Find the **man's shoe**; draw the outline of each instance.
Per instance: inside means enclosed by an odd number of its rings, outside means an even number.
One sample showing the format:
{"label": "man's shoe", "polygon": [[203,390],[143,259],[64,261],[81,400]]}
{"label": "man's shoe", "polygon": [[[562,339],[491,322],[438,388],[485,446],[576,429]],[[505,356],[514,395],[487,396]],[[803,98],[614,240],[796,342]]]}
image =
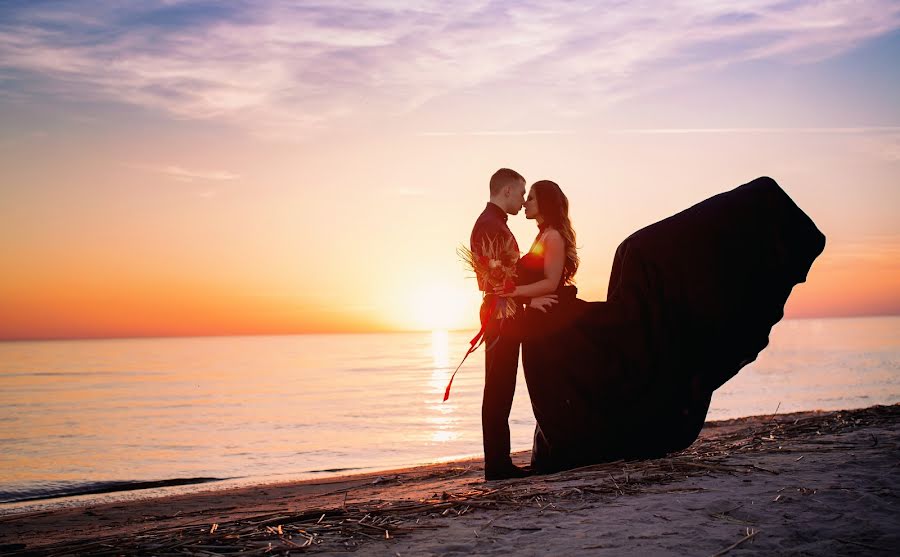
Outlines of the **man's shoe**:
{"label": "man's shoe", "polygon": [[503,480],[507,479],[522,478],[529,476],[531,472],[515,465],[511,463],[503,467],[495,468],[485,469],[485,479],[488,481]]}

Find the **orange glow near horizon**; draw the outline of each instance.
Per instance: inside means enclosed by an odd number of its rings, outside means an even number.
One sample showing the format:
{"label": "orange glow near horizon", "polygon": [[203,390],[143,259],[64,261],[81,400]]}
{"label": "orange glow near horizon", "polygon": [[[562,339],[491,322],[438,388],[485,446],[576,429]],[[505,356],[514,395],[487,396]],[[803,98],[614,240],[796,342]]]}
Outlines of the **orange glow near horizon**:
{"label": "orange glow near horizon", "polygon": [[[245,250],[214,257],[203,251],[194,264],[190,259],[190,245],[160,253],[147,249],[128,250],[95,244],[89,249],[7,241],[5,254],[18,264],[7,266],[0,279],[0,340],[26,339],[364,332],[477,329],[480,292],[451,250],[424,250],[415,242],[428,242],[427,234],[397,239],[412,244],[408,251],[396,253],[393,266],[383,266],[371,258],[355,261],[331,278],[305,270],[309,262],[333,257],[309,246],[306,259],[273,260],[259,264],[263,271],[244,265]],[[889,237],[876,239],[862,246],[829,240],[825,251],[814,264],[806,282],[795,287],[784,312],[787,318],[900,314],[900,243]],[[615,242],[592,243],[589,222],[578,232],[583,264],[577,277],[580,297],[587,300],[603,300]],[[444,232],[444,243],[453,247],[453,237],[465,236],[471,216],[460,210],[455,222],[461,231]],[[521,246],[527,245],[533,222],[510,219]],[[350,270],[357,264],[372,266],[357,276]],[[84,228],[79,233],[95,237]]]}
{"label": "orange glow near horizon", "polygon": [[847,317],[871,315],[900,315],[900,262],[893,249],[867,254],[831,254],[826,246],[826,250],[814,264],[806,283],[795,286],[787,305],[785,313],[787,317]]}
{"label": "orange glow near horizon", "polygon": [[432,284],[419,287],[414,291],[409,301],[409,314],[408,321],[401,322],[401,327],[419,330],[452,330],[466,328],[472,326],[473,316],[477,316],[480,299],[479,293],[471,289],[464,289],[460,286],[454,287],[447,285]]}
{"label": "orange glow near horizon", "polygon": [[[107,277],[107,283],[70,280],[68,290],[46,276],[37,276],[25,283],[11,284],[8,275],[0,283],[4,291],[16,293],[0,302],[0,338],[8,340],[25,339],[168,336],[366,332],[398,330],[452,330],[476,328],[480,294],[472,282],[461,279],[456,286],[449,281],[410,286],[406,295],[374,312],[363,313],[341,312],[322,304],[282,297],[248,296],[238,288],[185,282],[141,281],[124,277]],[[807,282],[796,286],[786,307],[786,318],[836,317],[900,313],[900,264],[888,254],[860,259],[829,255],[827,251],[814,265]],[[605,288],[585,288],[583,284],[580,296],[586,300],[604,299]]]}
{"label": "orange glow near horizon", "polygon": [[[900,130],[895,63],[900,44],[896,21],[872,26],[887,4],[869,0],[849,6],[815,2],[757,7],[747,18],[723,4],[619,6],[614,19],[599,7],[524,5],[512,17],[503,9],[441,11],[382,3],[352,9],[317,6],[318,18],[300,10],[238,5],[222,10],[208,6],[122,5],[121,12],[71,3],[0,3],[8,41],[0,41],[0,122],[0,339],[365,332],[478,328],[479,291],[456,254],[489,196],[488,179],[500,167],[514,168],[531,184],[544,178],[556,181],[568,196],[581,264],[576,278],[580,299],[604,300],[616,245],[635,231],[764,174],[773,177],[828,238],[826,250],[786,305],[786,318],[900,314]],[[508,219],[521,250],[527,250],[538,229],[521,213]]]}

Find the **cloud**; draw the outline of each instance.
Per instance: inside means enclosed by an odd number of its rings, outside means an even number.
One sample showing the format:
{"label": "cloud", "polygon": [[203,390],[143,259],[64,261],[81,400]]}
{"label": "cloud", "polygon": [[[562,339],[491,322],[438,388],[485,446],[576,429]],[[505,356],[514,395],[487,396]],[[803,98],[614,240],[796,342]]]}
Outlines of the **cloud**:
{"label": "cloud", "polygon": [[853,241],[840,242],[828,248],[828,256],[833,260],[878,260],[889,264],[893,267],[900,267],[900,236],[894,235],[868,235]]}
{"label": "cloud", "polygon": [[163,174],[180,181],[191,182],[196,180],[215,181],[227,181],[239,179],[241,175],[225,171],[203,171],[187,169],[176,165],[170,165],[158,166],[142,164],[136,164],[126,163],[125,166],[140,170]]}
{"label": "cloud", "polygon": [[42,140],[47,138],[51,135],[43,130],[38,129],[26,133],[22,133],[7,137],[0,137],[0,149],[10,148]]}
{"label": "cloud", "polygon": [[378,0],[338,7],[324,2],[180,2],[4,3],[0,8],[0,80],[7,91],[19,90],[56,99],[127,103],[156,110],[175,118],[217,120],[265,135],[301,134],[360,118],[404,114],[440,97],[507,91],[512,98],[520,91],[543,91],[550,100],[547,109],[573,115],[593,104],[614,103],[643,89],[682,79],[691,72],[754,60],[773,59],[788,63],[810,63],[831,57],[900,27],[900,4],[892,0],[836,1],[767,1],[732,3],[683,1],[659,2],[649,8],[641,3],[544,3],[468,0],[454,2],[453,11],[437,0],[409,2]]}
{"label": "cloud", "polygon": [[882,144],[876,153],[882,159],[891,162],[895,162],[900,161],[900,141],[896,137],[894,141],[888,144]]}
{"label": "cloud", "polygon": [[857,151],[864,153],[881,162],[894,163],[900,162],[900,128],[894,128],[891,132],[867,135],[860,138],[856,145]]}
{"label": "cloud", "polygon": [[829,135],[850,136],[852,141],[849,145],[858,152],[882,162],[894,163],[900,161],[900,126],[858,126],[856,127],[757,127],[701,128],[654,128],[610,129],[606,133],[633,135],[653,135],[724,134],[768,134]]}
{"label": "cloud", "polygon": [[645,128],[610,130],[611,133],[634,134],[759,134],[847,134],[855,135],[870,134],[888,134],[900,132],[900,126],[877,126],[873,127],[768,127],[754,128],[750,127],[722,128]]}
{"label": "cloud", "polygon": [[546,135],[564,135],[574,133],[572,130],[473,130],[469,131],[435,131],[421,132],[416,135],[427,137],[444,137],[467,136],[523,136]]}
{"label": "cloud", "polygon": [[425,190],[412,188],[390,188],[384,191],[389,195],[404,197],[423,197],[429,195]]}

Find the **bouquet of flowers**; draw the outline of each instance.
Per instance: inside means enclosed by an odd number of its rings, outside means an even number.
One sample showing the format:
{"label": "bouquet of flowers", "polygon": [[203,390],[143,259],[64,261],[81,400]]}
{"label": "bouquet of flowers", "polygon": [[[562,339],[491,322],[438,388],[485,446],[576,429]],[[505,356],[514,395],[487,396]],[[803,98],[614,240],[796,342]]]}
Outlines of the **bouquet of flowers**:
{"label": "bouquet of flowers", "polygon": [[[498,289],[507,294],[515,290],[516,264],[519,254],[512,236],[504,238],[485,238],[477,253],[461,245],[457,250],[464,263],[475,274],[481,288],[487,294],[494,294]],[[490,305],[488,318],[504,319],[515,315],[518,306],[513,298],[495,295]],[[448,400],[453,380],[466,358],[485,341],[486,321],[478,333],[471,339],[469,348],[450,378],[445,390],[443,401]]]}
{"label": "bouquet of flowers", "polygon": [[[516,265],[519,255],[512,237],[494,237],[484,239],[479,249],[475,252],[463,246],[457,250],[464,263],[475,274],[479,284],[486,293],[492,293],[498,289],[505,293],[510,293],[515,289]],[[517,305],[512,297],[498,297],[493,307],[497,307],[491,316],[500,319],[515,316]]]}

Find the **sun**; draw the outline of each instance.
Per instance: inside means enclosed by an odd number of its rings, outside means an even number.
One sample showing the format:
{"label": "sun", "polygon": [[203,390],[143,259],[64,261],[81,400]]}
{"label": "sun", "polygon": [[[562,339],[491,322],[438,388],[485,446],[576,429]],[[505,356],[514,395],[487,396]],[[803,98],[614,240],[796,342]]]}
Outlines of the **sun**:
{"label": "sun", "polygon": [[480,303],[480,294],[475,290],[470,288],[456,287],[448,284],[435,283],[413,289],[409,297],[408,305],[411,324],[413,328],[420,330],[447,330],[477,327],[478,321],[478,310]]}

